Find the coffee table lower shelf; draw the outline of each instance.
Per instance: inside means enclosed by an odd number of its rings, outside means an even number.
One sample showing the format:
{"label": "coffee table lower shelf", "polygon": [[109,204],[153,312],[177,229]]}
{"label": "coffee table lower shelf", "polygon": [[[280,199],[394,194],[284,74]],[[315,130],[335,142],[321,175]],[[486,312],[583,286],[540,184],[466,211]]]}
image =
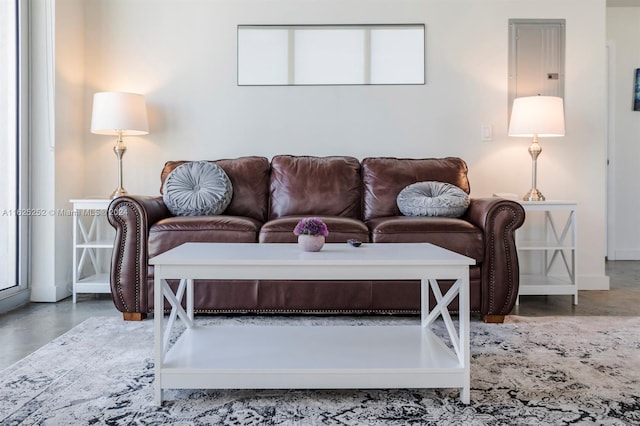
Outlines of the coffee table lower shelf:
{"label": "coffee table lower shelf", "polygon": [[460,388],[465,387],[465,370],[455,353],[427,328],[416,325],[366,326],[317,325],[307,326],[239,326],[194,327],[186,329],[167,353],[156,380],[161,380],[161,388],[259,389],[356,388]]}

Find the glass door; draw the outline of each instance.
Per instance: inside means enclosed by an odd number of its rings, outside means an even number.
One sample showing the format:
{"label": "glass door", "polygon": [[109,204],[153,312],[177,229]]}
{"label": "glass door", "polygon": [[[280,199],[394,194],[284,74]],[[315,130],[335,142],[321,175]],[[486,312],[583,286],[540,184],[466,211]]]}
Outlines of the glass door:
{"label": "glass door", "polygon": [[20,58],[27,53],[19,47],[27,44],[21,34],[22,28],[21,1],[0,1],[0,157],[1,161],[0,166],[0,303],[0,309],[5,310],[11,308],[11,304],[5,303],[8,298],[22,292],[22,301],[26,292],[26,283],[21,252],[21,237],[26,234],[21,230],[26,229],[28,211],[22,210],[21,206],[24,199],[22,195],[23,181],[22,177],[25,173],[26,167],[21,166],[24,158],[21,154],[22,139],[27,134],[21,130],[26,127],[26,115],[21,112],[26,110],[26,103],[21,102],[21,95],[27,92],[23,85],[26,80],[20,77],[26,67]]}

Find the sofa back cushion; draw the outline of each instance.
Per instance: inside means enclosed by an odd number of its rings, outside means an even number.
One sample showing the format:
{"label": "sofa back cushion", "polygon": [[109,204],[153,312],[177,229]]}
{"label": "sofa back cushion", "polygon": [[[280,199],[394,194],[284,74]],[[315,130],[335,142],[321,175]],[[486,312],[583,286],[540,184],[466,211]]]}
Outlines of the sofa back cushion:
{"label": "sofa back cushion", "polygon": [[[266,221],[268,209],[269,187],[269,172],[270,166],[267,157],[249,156],[233,159],[225,159],[212,161],[223,169],[231,181],[233,192],[233,196],[230,203],[224,212],[224,215],[248,217],[262,222]],[[162,193],[165,180],[169,173],[174,169],[188,161],[170,161],[165,164],[161,174],[161,185],[160,192]]]}
{"label": "sofa back cushion", "polygon": [[433,158],[427,159],[406,159],[386,157],[373,157],[362,159],[362,177],[364,185],[364,221],[375,218],[401,215],[397,205],[396,198],[402,189],[411,184],[424,181],[438,181],[452,184],[459,187],[468,194],[470,190],[467,174],[468,170],[466,163],[460,158],[450,157],[437,159]]}
{"label": "sofa back cushion", "polygon": [[270,190],[270,219],[293,215],[338,216],[359,219],[361,214],[362,186],[359,161],[355,158],[346,156],[319,157],[280,155],[272,158],[271,165]]}

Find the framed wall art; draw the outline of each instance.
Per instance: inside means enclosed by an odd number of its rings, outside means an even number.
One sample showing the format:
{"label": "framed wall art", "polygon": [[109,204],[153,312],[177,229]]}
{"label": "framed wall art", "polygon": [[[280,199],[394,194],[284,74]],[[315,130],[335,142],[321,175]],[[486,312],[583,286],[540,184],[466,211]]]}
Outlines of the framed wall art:
{"label": "framed wall art", "polygon": [[239,25],[237,34],[238,62],[238,86],[264,85],[386,85],[390,84],[425,85],[425,24],[378,24],[372,25]]}

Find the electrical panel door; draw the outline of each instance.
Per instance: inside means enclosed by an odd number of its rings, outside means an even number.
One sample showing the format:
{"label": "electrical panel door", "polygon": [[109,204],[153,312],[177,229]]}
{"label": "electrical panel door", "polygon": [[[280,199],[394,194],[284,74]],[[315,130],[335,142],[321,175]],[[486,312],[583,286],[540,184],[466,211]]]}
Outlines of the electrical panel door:
{"label": "electrical panel door", "polygon": [[509,111],[515,98],[526,96],[542,95],[563,97],[564,91],[565,20],[523,20],[511,19],[509,25]]}

